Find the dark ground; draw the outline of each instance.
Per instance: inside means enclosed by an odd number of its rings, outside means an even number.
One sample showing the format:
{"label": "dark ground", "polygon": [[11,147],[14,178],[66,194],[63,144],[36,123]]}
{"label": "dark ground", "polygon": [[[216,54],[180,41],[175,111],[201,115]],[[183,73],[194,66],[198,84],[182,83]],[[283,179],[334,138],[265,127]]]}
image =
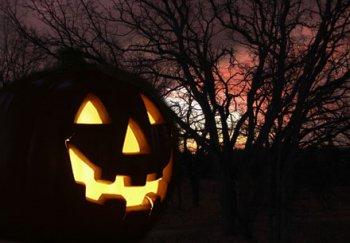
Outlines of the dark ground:
{"label": "dark ground", "polygon": [[[141,243],[162,242],[245,242],[247,241],[234,238],[225,237],[221,225],[220,207],[218,197],[216,180],[206,180],[201,180],[200,191],[200,206],[197,208],[192,206],[192,196],[190,188],[189,181],[185,180],[182,186],[181,193],[183,201],[180,209],[178,206],[178,196],[173,195],[159,220]],[[313,188],[305,188],[297,190],[289,209],[292,215],[290,229],[292,242],[315,243],[343,243],[350,242],[350,189],[338,188],[328,188],[327,192],[317,193]],[[262,243],[269,243],[268,236],[268,219],[267,214],[261,213],[256,221],[254,229],[254,234],[255,242]]]}
{"label": "dark ground", "polygon": [[[179,198],[177,193],[169,198],[168,202],[161,216],[147,236],[140,243],[188,243],[192,242],[209,243],[239,243],[237,242],[246,243],[246,241],[232,237],[226,237],[223,232],[221,225],[222,220],[220,210],[220,203],[218,199],[218,184],[215,180],[203,179],[200,185],[200,207],[193,207],[192,202],[192,194],[189,180],[184,180],[181,189],[182,203],[179,209]],[[327,191],[318,192],[313,188],[304,188],[297,191],[289,209],[292,215],[290,228],[291,232],[291,242],[302,243],[345,243],[350,242],[350,189],[331,187]],[[266,213],[261,213],[257,219],[254,228],[254,243],[271,243],[268,239],[268,217]],[[2,243],[9,243],[9,241],[0,241]]]}

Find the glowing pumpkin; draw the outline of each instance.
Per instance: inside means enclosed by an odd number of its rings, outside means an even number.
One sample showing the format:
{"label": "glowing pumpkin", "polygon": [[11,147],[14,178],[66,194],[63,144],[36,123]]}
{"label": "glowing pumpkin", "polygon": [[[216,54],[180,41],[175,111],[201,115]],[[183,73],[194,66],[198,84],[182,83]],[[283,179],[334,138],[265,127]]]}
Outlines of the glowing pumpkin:
{"label": "glowing pumpkin", "polygon": [[0,167],[0,188],[3,200],[0,201],[0,212],[2,220],[0,224],[0,236],[4,238],[32,240],[59,238],[99,240],[128,238],[143,235],[148,228],[155,210],[165,198],[172,171],[172,161],[169,122],[164,114],[163,103],[139,78],[123,72],[106,73],[90,65],[72,70],[57,70],[36,74],[28,78],[18,81],[0,93]]}

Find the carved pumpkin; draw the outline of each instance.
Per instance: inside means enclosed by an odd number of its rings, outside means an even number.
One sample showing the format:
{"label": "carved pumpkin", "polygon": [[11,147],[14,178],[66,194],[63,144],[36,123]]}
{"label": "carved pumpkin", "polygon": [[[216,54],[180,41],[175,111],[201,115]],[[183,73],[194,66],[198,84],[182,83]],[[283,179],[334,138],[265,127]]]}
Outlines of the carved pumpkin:
{"label": "carved pumpkin", "polygon": [[1,193],[0,212],[1,216],[0,229],[0,236],[6,238],[16,238],[30,240],[59,238],[101,240],[140,236],[148,229],[154,212],[165,198],[172,171],[172,154],[169,124],[164,113],[164,106],[160,99],[137,77],[120,71],[111,73],[102,71],[95,67],[88,65],[71,70],[55,70],[36,74],[28,78],[14,82],[11,86],[0,93],[0,187]]}

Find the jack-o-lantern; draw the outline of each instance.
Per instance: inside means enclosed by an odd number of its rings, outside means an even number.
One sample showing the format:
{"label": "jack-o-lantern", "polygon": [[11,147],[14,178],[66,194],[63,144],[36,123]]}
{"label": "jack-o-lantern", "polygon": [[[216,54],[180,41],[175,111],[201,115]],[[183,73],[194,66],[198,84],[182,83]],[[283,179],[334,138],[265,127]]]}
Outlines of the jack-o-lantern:
{"label": "jack-o-lantern", "polygon": [[164,106],[160,99],[138,77],[122,72],[107,72],[90,65],[74,69],[64,70],[60,69],[39,73],[13,83],[10,87],[0,92],[0,197],[0,237],[30,240],[43,239],[68,239],[83,240],[87,239],[102,240],[110,239],[119,240],[142,235],[147,229],[157,208],[165,198],[172,171],[172,153],[169,122],[164,114]]}

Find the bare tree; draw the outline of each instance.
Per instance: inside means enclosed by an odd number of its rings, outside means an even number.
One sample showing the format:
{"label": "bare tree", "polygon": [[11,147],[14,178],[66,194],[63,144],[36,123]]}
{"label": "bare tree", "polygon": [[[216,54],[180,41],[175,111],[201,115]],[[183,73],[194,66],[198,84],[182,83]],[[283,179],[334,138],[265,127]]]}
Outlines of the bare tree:
{"label": "bare tree", "polygon": [[39,70],[42,66],[42,61],[45,57],[43,51],[21,35],[17,31],[16,27],[9,18],[6,13],[10,6],[14,7],[14,2],[12,6],[9,2],[4,1],[4,2],[0,4],[0,37],[1,35],[0,44],[0,87],[27,74],[32,72],[35,70]]}
{"label": "bare tree", "polygon": [[[255,213],[250,213],[257,207],[256,203],[269,186],[261,182],[270,180],[272,186],[271,199],[273,224],[278,225],[276,240],[285,241],[285,234],[280,234],[284,227],[286,204],[287,187],[294,164],[297,149],[333,141],[349,144],[349,140],[340,141],[340,136],[348,133],[349,119],[349,53],[349,1],[317,1],[310,3],[301,0],[280,2],[246,1],[236,1],[210,2],[216,16],[212,15],[208,3],[201,1],[115,1],[110,18],[127,26],[135,38],[125,51],[143,56],[141,62],[137,59],[131,59],[131,65],[139,67],[143,74],[152,75],[173,85],[185,87],[201,108],[205,121],[206,136],[193,129],[183,120],[177,119],[178,123],[202,145],[210,148],[217,156],[224,180],[223,186],[228,187],[224,194],[231,195],[226,199],[232,209],[232,219],[237,227],[243,227],[242,231],[249,231]],[[250,158],[240,170],[237,161],[231,161],[232,149],[243,132],[246,136],[245,150],[250,153]],[[234,110],[238,111],[234,102],[242,103],[245,99],[245,108],[232,128],[227,120]],[[244,50],[251,58],[250,64],[245,65],[235,58],[232,47]],[[235,71],[233,75],[225,76],[221,65],[225,62]],[[231,42],[218,42],[231,29]],[[265,148],[275,152],[271,155],[260,154]],[[249,171],[265,171],[257,177]]]}
{"label": "bare tree", "polygon": [[71,48],[80,50],[86,60],[93,62],[116,67],[119,66],[121,57],[121,50],[118,39],[120,35],[119,26],[110,21],[104,17],[104,7],[95,1],[74,1],[64,0],[60,1],[54,0],[41,0],[39,1],[31,0],[18,3],[17,9],[7,8],[6,13],[12,21],[19,33],[33,44],[46,52],[46,54],[55,58],[59,58],[58,54],[58,50],[67,49]]}
{"label": "bare tree", "polygon": [[[167,1],[136,0],[134,1],[114,1],[110,11],[110,19],[123,24],[133,36],[133,40],[126,49],[127,54],[138,58],[130,59],[130,64],[139,70],[141,74],[158,79],[176,92],[178,85],[186,90],[191,98],[196,101],[204,119],[204,129],[197,130],[188,122],[175,114],[174,117],[181,128],[185,130],[189,137],[194,138],[200,146],[206,147],[214,156],[221,173],[224,200],[223,201],[228,221],[235,221],[239,224],[235,205],[234,176],[230,157],[234,143],[230,138],[231,129],[228,122],[232,116],[232,105],[236,99],[240,97],[241,91],[234,87],[241,86],[240,82],[235,77],[234,72],[228,72],[235,67],[235,59],[233,51],[229,43],[220,42],[220,38],[225,38],[223,31],[214,15],[210,10],[209,2],[199,1],[181,1],[177,0]],[[194,111],[193,107],[187,106],[190,110]],[[167,94],[171,97],[171,92]]]}
{"label": "bare tree", "polygon": [[[246,113],[242,117],[247,119],[247,138],[246,149],[252,148],[256,149],[269,148],[276,152],[271,165],[272,193],[273,217],[278,228],[274,241],[283,242],[288,241],[281,227],[285,227],[287,186],[291,170],[294,166],[293,154],[297,148],[324,144],[326,142],[333,141],[339,144],[349,145],[349,141],[344,135],[348,133],[349,118],[350,46],[349,38],[350,30],[350,1],[319,1],[309,2],[297,0],[285,1],[257,1],[246,1],[244,6],[241,1],[211,1],[216,14],[222,25],[231,30],[232,40],[254,56],[254,63],[249,67],[250,74],[247,81],[251,87],[247,94],[247,106]],[[253,160],[257,161],[255,156],[251,156]]]}

